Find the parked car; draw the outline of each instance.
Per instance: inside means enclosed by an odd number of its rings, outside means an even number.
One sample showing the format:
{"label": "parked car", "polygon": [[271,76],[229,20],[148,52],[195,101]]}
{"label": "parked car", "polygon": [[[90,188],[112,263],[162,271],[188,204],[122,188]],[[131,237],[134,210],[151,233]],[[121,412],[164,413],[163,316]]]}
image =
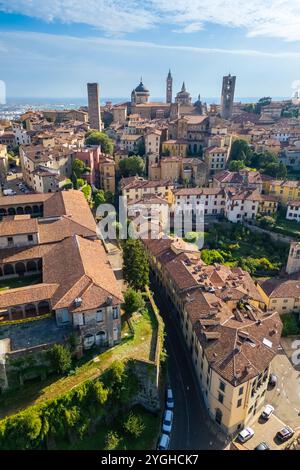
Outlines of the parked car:
{"label": "parked car", "polygon": [[169,448],[170,441],[170,437],[166,434],[163,433],[160,438],[158,443],[157,450],[168,450]]}
{"label": "parked car", "polygon": [[173,417],[173,412],[170,410],[166,410],[164,415],[162,429],[164,433],[166,433],[170,434],[172,429]]}
{"label": "parked car", "polygon": [[270,450],[270,449],[269,445],[265,442],[262,442],[256,446],[254,450]]}
{"label": "parked car", "polygon": [[8,171],[7,174],[7,176],[12,176],[13,175],[12,171]]}
{"label": "parked car", "polygon": [[169,387],[168,386],[166,393],[166,405],[167,409],[173,409],[174,407],[174,398],[172,389]]}
{"label": "parked car", "polygon": [[250,439],[254,436],[254,432],[252,428],[248,427],[246,428],[245,428],[240,432],[238,436],[238,440],[243,443],[247,442]]}
{"label": "parked car", "polygon": [[12,196],[17,194],[14,190],[10,189],[7,189],[3,190],[3,195],[6,196]]}
{"label": "parked car", "polygon": [[268,404],[267,404],[263,410],[261,414],[261,417],[266,420],[268,420],[274,411],[274,407],[272,405]]}
{"label": "parked car", "polygon": [[268,386],[275,387],[277,384],[277,377],[276,375],[272,373],[271,375],[270,373],[268,384],[270,385]]}
{"label": "parked car", "polygon": [[288,426],[283,427],[281,430],[277,432],[276,437],[282,442],[284,442],[288,440],[294,435],[294,431]]}

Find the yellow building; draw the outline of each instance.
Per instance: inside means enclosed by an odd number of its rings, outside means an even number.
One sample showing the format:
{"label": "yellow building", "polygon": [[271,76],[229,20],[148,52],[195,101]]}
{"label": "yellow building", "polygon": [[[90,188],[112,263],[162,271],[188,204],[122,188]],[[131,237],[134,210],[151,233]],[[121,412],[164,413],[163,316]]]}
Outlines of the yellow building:
{"label": "yellow building", "polygon": [[261,194],[258,209],[258,213],[265,215],[269,215],[271,216],[276,214],[278,205],[278,202],[275,196],[269,195]]}
{"label": "yellow building", "polygon": [[109,158],[105,158],[100,160],[99,164],[100,182],[100,187],[105,191],[109,191],[114,194],[115,194],[116,190],[115,189],[115,161]]}
{"label": "yellow building", "polygon": [[269,187],[269,194],[277,197],[279,201],[285,204],[289,201],[300,201],[300,181],[288,180],[289,181],[279,180],[273,180],[266,185]]}
{"label": "yellow building", "polygon": [[186,157],[187,155],[188,144],[184,141],[180,140],[168,140],[162,143],[162,151],[163,153],[167,153],[171,156],[179,157]]}

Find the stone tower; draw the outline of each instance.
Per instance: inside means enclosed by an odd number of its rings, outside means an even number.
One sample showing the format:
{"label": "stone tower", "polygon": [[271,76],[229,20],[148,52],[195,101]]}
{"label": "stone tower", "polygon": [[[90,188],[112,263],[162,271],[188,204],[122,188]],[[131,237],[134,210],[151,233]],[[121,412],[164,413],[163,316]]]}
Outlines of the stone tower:
{"label": "stone tower", "polygon": [[286,268],[286,273],[291,274],[300,271],[300,242],[291,242],[290,247],[290,249],[287,263]]}
{"label": "stone tower", "polygon": [[169,71],[166,82],[166,103],[172,104],[172,95],[173,83],[173,79],[170,70]]}
{"label": "stone tower", "polygon": [[230,119],[232,113],[234,98],[235,87],[236,77],[229,74],[228,76],[224,76],[223,79],[222,89],[221,102],[221,117],[224,119]]}
{"label": "stone tower", "polygon": [[102,130],[102,126],[100,106],[99,95],[99,84],[97,83],[88,83],[87,85],[88,97],[88,114],[89,118],[90,128],[95,130],[100,131]]}

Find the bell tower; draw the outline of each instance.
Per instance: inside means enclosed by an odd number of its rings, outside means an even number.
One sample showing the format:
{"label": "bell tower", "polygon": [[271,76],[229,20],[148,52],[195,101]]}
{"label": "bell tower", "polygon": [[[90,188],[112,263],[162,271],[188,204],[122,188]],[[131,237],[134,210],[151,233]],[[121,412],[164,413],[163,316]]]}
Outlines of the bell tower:
{"label": "bell tower", "polygon": [[300,243],[298,242],[293,242],[290,244],[290,248],[286,269],[287,274],[292,274],[296,272],[300,271]]}
{"label": "bell tower", "polygon": [[166,103],[172,104],[172,97],[173,79],[170,70],[169,71],[166,82]]}
{"label": "bell tower", "polygon": [[230,118],[232,114],[234,98],[235,86],[236,81],[236,77],[229,74],[228,76],[224,76],[223,79],[222,89],[221,102],[221,117],[224,119],[230,119]]}

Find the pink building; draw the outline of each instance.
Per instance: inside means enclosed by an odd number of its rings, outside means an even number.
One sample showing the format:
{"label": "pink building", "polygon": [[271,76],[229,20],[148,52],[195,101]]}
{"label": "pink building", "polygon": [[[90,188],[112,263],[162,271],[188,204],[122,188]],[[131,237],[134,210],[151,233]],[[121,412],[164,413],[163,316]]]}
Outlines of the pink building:
{"label": "pink building", "polygon": [[94,146],[92,147],[86,147],[80,150],[74,152],[74,158],[82,161],[85,165],[91,169],[91,173],[87,175],[87,180],[89,184],[92,184],[99,188],[100,177],[99,174],[99,164],[101,153],[101,146]]}

